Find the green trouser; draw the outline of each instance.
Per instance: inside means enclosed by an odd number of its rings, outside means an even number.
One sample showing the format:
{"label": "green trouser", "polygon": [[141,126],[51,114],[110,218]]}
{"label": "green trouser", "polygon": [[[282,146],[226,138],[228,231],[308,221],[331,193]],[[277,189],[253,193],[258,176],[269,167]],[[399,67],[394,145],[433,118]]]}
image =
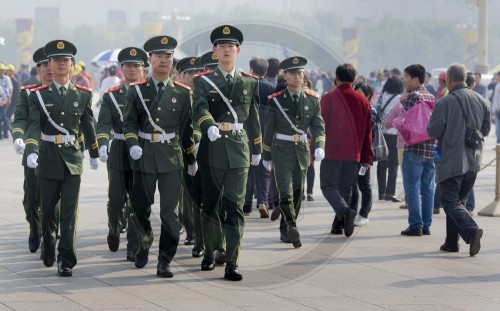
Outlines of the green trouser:
{"label": "green trouser", "polygon": [[23,204],[27,221],[28,221],[30,228],[30,239],[39,240],[41,237],[41,231],[42,231],[40,219],[41,217],[39,210],[39,201],[37,192],[38,188],[37,176],[35,174],[35,169],[24,167],[24,182],[23,187],[24,191]]}
{"label": "green trouser", "polygon": [[274,164],[275,180],[278,193],[278,200],[279,204],[278,206],[281,212],[280,232],[284,237],[288,237],[288,230],[292,227],[297,228],[296,220],[301,208],[302,201],[303,187],[307,169],[301,170],[299,163],[297,161],[292,169],[288,163],[276,161]]}
{"label": "green trouser", "polygon": [[[190,235],[195,238],[195,243],[194,247],[198,249],[204,249],[203,237],[201,223],[201,196],[202,192],[201,179],[201,174],[199,169],[195,176],[184,175],[184,191],[183,195],[188,198],[186,200],[190,201],[192,219],[193,227],[193,235]],[[188,231],[187,225],[185,230]],[[189,237],[189,231],[188,234]]]}
{"label": "green trouser", "polygon": [[227,263],[238,263],[240,248],[241,248],[244,225],[243,205],[245,200],[246,184],[248,173],[248,168],[238,168],[225,170],[202,166],[201,173],[203,190],[202,225],[203,235],[207,252],[222,248],[224,237],[226,241],[226,253]]}
{"label": "green trouser", "polygon": [[193,214],[193,199],[189,191],[187,183],[189,182],[188,179],[192,177],[188,175],[186,171],[184,171],[183,174],[182,192],[181,197],[182,197],[180,206],[179,211],[179,216],[180,220],[186,231],[186,239],[190,240],[194,238],[196,234],[195,232]]}
{"label": "green trouser", "polygon": [[125,220],[128,218],[127,241],[128,241],[127,248],[128,251],[137,251],[139,246],[138,245],[137,236],[134,223],[129,219],[130,217],[131,208],[129,207],[130,201],[129,195],[132,188],[133,180],[133,170],[120,170],[110,169],[108,164],[108,175],[109,179],[107,212],[108,214],[108,227],[113,235],[116,237],[120,236],[121,229]]}
{"label": "green trouser", "polygon": [[[78,213],[78,205],[81,177],[81,175],[72,175],[66,167],[65,167],[63,180],[59,180],[41,177],[38,177],[38,184],[40,191],[40,197],[42,216],[42,225],[43,245],[45,254],[51,256],[56,244],[57,228],[59,224],[60,231],[60,240],[58,246],[57,262],[62,262],[70,268],[74,267],[77,263],[76,254],[76,232]],[[57,217],[57,205],[60,199],[59,220]]]}
{"label": "green trouser", "polygon": [[131,205],[133,212],[131,219],[135,222],[139,246],[140,249],[149,249],[153,240],[153,232],[150,220],[151,210],[151,206],[154,202],[154,196],[156,189],[156,184],[158,181],[158,188],[160,195],[160,209],[161,231],[159,246],[159,253],[158,260],[163,261],[170,262],[175,256],[179,240],[180,230],[177,210],[181,194],[182,169],[173,172],[153,174],[135,171],[133,177],[133,185],[131,195]]}

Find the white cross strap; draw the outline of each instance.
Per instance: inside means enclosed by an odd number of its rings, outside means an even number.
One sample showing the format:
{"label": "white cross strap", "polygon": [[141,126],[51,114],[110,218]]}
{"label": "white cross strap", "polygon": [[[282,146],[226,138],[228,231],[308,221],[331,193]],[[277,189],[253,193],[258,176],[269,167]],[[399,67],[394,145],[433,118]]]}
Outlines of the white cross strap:
{"label": "white cross strap", "polygon": [[230,103],[228,99],[223,94],[220,90],[215,84],[215,83],[205,76],[200,76],[209,83],[219,94],[222,98],[223,100],[226,104],[234,118],[234,123],[237,124],[238,122],[238,118],[237,114]]}

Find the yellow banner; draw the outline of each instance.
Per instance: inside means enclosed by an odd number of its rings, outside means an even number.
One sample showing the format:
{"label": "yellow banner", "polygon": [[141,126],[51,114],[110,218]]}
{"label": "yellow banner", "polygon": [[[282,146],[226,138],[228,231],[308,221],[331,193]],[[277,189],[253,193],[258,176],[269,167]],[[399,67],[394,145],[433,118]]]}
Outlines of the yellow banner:
{"label": "yellow banner", "polygon": [[352,65],[356,70],[358,67],[358,63],[359,41],[359,28],[343,28],[342,33],[343,31],[343,42],[344,62]]}
{"label": "yellow banner", "polygon": [[16,37],[17,45],[16,54],[17,60],[19,64],[29,64],[32,59],[32,54],[31,50],[33,37],[33,19],[24,19],[20,18],[16,20]]}

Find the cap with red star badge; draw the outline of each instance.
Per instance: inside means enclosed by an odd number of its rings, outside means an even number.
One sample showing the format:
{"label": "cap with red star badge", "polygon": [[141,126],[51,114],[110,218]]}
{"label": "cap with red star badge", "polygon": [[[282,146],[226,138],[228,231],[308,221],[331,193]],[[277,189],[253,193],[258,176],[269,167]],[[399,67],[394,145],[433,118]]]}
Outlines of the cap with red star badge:
{"label": "cap with red star badge", "polygon": [[303,72],[307,63],[307,59],[303,57],[298,56],[294,56],[286,59],[280,62],[279,67],[279,69],[281,69],[285,72]]}
{"label": "cap with red star badge", "polygon": [[41,47],[34,52],[33,56],[33,60],[37,65],[41,65],[47,63],[48,63],[49,60],[47,55],[44,53],[44,49],[45,48]]}
{"label": "cap with red star badge", "polygon": [[181,73],[182,72],[197,71],[198,69],[198,62],[196,57],[188,57],[181,59],[177,64],[176,66],[176,70]]}
{"label": "cap with red star badge", "polygon": [[146,52],[150,54],[155,53],[162,53],[173,54],[175,49],[177,45],[177,40],[172,37],[165,35],[161,36],[156,36],[151,38],[145,42],[143,47]]}
{"label": "cap with red star badge", "polygon": [[217,55],[211,51],[204,54],[200,57],[199,58],[199,66],[198,70],[203,70],[207,69],[210,70],[214,70],[218,65],[218,60]]}
{"label": "cap with red star badge", "polygon": [[139,48],[135,47],[128,47],[121,50],[117,57],[118,61],[122,64],[135,64],[144,65],[148,63],[148,57],[147,53],[143,50]]}
{"label": "cap with red star badge", "polygon": [[210,39],[213,45],[220,43],[231,43],[235,44],[239,46],[243,41],[243,35],[241,31],[237,28],[233,26],[229,25],[223,25],[216,28],[211,32]]}
{"label": "cap with red star badge", "polygon": [[64,40],[55,40],[48,42],[44,47],[43,52],[50,58],[72,58],[76,55],[77,51],[77,49],[74,44],[68,41]]}

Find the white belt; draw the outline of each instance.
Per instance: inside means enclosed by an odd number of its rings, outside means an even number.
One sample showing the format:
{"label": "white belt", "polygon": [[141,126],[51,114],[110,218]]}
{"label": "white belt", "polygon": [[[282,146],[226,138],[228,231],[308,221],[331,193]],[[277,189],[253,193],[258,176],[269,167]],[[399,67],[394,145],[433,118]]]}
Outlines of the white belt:
{"label": "white belt", "polygon": [[116,139],[121,140],[125,140],[125,138],[124,134],[118,133],[114,133],[113,138]]}
{"label": "white belt", "polygon": [[41,135],[41,139],[44,141],[51,142],[55,144],[59,144],[72,145],[75,143],[76,139],[75,140],[75,135],[47,135],[43,133]]}
{"label": "white belt", "polygon": [[219,130],[224,131],[239,131],[243,129],[243,124],[241,123],[236,123],[220,122],[222,123],[217,123],[218,125]]}
{"label": "white belt", "polygon": [[289,141],[297,143],[299,142],[303,142],[303,143],[308,141],[307,136],[307,134],[303,134],[301,135],[297,134],[293,135],[286,135],[284,134],[276,133],[276,139],[280,140]]}
{"label": "white belt", "polygon": [[164,133],[166,134],[158,133],[149,134],[151,133],[145,133],[141,131],[139,131],[138,136],[144,139],[148,140],[153,143],[159,142],[164,143],[162,142],[166,141],[170,144],[170,140],[176,137],[176,133]]}

